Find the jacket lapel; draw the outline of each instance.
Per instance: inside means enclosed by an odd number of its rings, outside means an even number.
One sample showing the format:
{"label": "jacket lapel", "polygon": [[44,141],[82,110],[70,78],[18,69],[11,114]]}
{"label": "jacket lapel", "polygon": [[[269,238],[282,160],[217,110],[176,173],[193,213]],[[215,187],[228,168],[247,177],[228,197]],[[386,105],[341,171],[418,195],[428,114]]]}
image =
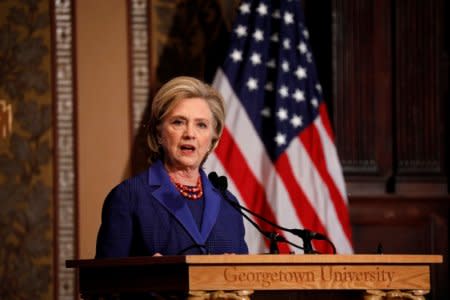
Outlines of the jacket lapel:
{"label": "jacket lapel", "polygon": [[[162,161],[157,161],[149,168],[149,185],[153,186],[155,189],[152,193],[153,197],[163,205],[182,225],[197,244],[204,244],[206,240],[203,234],[200,234],[199,230],[185,201],[180,193],[176,190],[163,166]],[[202,226],[202,233],[203,231],[203,224]]]}
{"label": "jacket lapel", "polygon": [[212,185],[207,178],[207,177],[203,170],[199,170],[201,175],[204,194],[205,204],[202,221],[201,232],[202,239],[206,241],[212,229],[216,222],[220,207],[223,200],[220,194]]}

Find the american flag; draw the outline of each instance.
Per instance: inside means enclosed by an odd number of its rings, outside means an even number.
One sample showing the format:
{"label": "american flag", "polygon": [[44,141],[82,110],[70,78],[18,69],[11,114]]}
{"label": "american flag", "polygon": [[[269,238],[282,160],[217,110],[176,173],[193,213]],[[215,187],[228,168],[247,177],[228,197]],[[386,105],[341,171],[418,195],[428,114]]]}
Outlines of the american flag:
{"label": "american flag", "polygon": [[[348,213],[348,203],[343,176],[333,138],[333,134],[316,71],[300,4],[297,0],[282,0],[278,1],[262,0],[255,1],[248,0],[241,2],[233,28],[229,51],[224,63],[218,70],[213,84],[225,98],[227,112],[225,129],[219,145],[209,159],[205,167],[228,177],[229,188],[244,206],[287,228],[304,228],[327,235],[335,245],[338,253],[352,253],[351,230]],[[246,239],[251,253],[267,253],[268,243],[252,225],[246,222]],[[330,249],[325,243],[314,241],[313,245],[317,251],[330,253]],[[283,242],[279,247],[282,253],[301,251],[289,244]],[[302,241],[288,233],[279,232],[288,240],[301,246]],[[253,219],[265,230],[273,231],[272,227],[257,219]]]}

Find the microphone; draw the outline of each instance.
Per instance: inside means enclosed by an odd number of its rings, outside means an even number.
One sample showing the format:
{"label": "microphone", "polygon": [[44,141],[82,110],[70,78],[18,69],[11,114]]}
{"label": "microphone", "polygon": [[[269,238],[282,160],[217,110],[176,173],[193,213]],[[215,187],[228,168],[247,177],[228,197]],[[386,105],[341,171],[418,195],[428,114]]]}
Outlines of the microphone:
{"label": "microphone", "polygon": [[[285,242],[298,248],[303,249],[305,254],[317,253],[313,248],[311,243],[313,239],[327,241],[331,246],[333,250],[333,254],[336,254],[336,250],[334,244],[325,235],[305,229],[289,229],[281,226],[250,210],[236,202],[230,200],[227,195],[226,192],[228,185],[226,176],[218,176],[216,172],[210,172],[208,178],[211,182],[221,193],[226,201],[234,207],[242,215],[260,232],[271,241],[270,249],[271,253],[279,253],[278,249],[277,242]],[[303,247],[298,246],[288,241],[276,232],[265,232],[252,220],[240,210],[243,210],[272,226],[295,235],[301,238],[303,242]]]}
{"label": "microphone", "polygon": [[[223,198],[240,214],[258,230],[262,235],[270,240],[270,254],[279,254],[278,244],[277,243],[282,241],[287,242],[284,237],[275,232],[268,232],[261,229],[259,225],[254,222],[254,221],[241,211],[241,209],[248,211],[246,208],[231,200],[226,193],[227,187],[228,185],[226,176],[218,176],[216,172],[211,172],[208,176],[208,178],[214,186],[220,191]],[[293,244],[291,244],[299,248],[302,248],[298,246]]]}

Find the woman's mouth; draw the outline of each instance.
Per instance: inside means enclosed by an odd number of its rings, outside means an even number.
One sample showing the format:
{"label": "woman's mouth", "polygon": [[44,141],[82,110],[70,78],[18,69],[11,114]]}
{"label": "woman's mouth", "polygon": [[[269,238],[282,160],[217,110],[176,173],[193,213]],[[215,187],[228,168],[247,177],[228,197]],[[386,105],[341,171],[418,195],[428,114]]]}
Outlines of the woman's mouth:
{"label": "woman's mouth", "polygon": [[191,145],[184,144],[186,145],[181,145],[180,148],[182,152],[187,154],[192,153],[196,150],[195,146]]}

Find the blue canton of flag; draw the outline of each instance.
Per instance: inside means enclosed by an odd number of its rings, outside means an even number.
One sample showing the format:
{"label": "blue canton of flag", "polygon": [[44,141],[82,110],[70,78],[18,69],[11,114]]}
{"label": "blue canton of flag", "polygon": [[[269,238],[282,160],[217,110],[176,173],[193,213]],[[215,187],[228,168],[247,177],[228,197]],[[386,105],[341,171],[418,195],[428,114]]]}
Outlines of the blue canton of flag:
{"label": "blue canton of flag", "polygon": [[308,45],[308,32],[304,25],[299,1],[260,1],[242,3],[233,32],[234,38],[231,44],[231,54],[227,57],[223,69],[231,84],[235,87],[235,91],[265,145],[266,149],[273,161],[285,150],[291,140],[297,136],[301,130],[309,125],[317,117],[319,104],[322,98],[320,86],[316,79],[317,77],[310,47]]}

